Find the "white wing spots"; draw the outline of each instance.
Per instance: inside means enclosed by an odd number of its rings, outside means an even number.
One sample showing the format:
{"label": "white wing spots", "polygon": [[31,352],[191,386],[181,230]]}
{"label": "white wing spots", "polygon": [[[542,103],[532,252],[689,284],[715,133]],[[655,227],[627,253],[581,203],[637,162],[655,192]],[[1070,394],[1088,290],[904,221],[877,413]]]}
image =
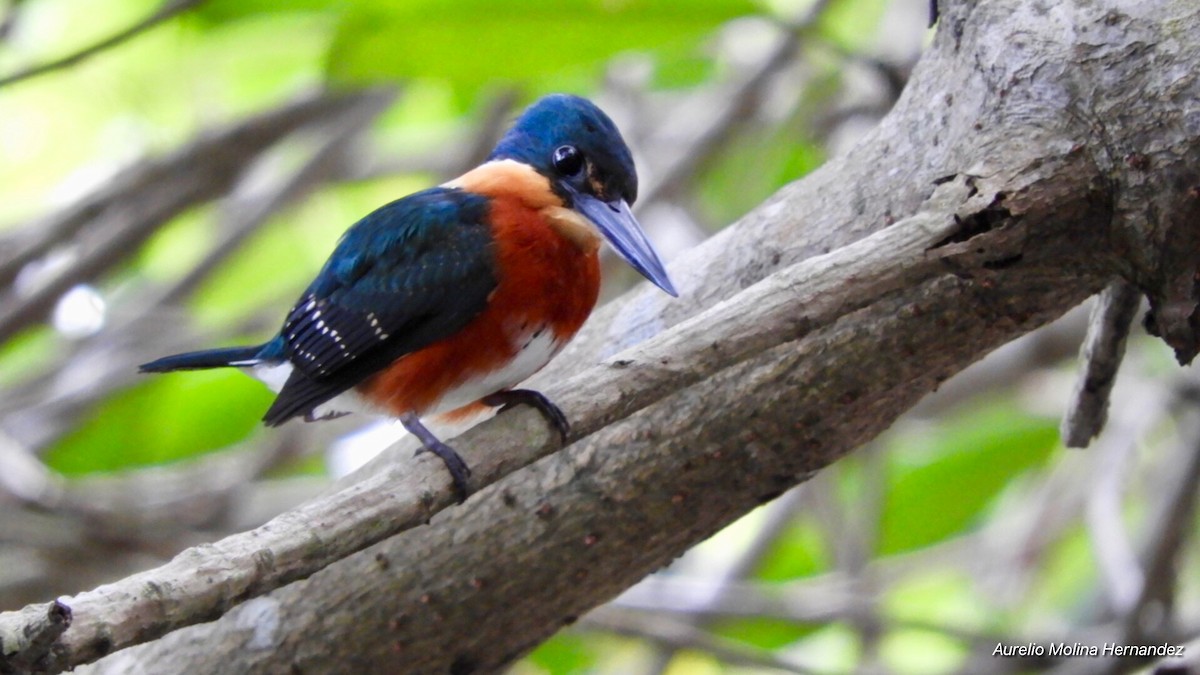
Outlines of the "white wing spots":
{"label": "white wing spots", "polygon": [[376,338],[382,341],[388,339],[389,335],[382,330],[377,317],[374,312],[372,312],[367,315],[368,320]]}
{"label": "white wing spots", "polygon": [[306,297],[292,315],[286,328],[291,357],[311,371],[315,370],[318,375],[326,375],[339,365],[356,357],[348,345],[345,335],[331,322],[344,321],[345,317],[339,320],[336,312],[330,312],[327,302],[310,295]]}

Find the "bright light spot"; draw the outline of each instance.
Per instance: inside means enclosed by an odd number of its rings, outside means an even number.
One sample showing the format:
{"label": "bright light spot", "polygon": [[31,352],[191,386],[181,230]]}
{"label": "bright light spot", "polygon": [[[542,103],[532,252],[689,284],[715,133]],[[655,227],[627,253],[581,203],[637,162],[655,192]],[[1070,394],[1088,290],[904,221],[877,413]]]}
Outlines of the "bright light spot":
{"label": "bright light spot", "polygon": [[52,322],[55,328],[66,337],[74,339],[88,336],[97,332],[103,327],[105,320],[106,304],[101,295],[92,287],[84,283],[74,287],[62,296],[57,303],[53,313]]}
{"label": "bright light spot", "polygon": [[356,470],[407,433],[400,423],[389,420],[379,420],[342,437],[332,444],[327,454],[326,461],[331,477],[340,478]]}

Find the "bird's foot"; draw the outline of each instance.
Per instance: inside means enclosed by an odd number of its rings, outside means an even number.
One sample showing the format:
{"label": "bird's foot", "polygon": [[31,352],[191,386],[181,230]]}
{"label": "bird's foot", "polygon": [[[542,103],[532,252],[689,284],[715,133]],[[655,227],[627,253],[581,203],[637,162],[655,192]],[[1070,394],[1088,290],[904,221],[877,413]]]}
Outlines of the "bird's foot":
{"label": "bird's foot", "polygon": [[464,502],[470,496],[470,489],[468,483],[471,472],[468,466],[465,462],[452,447],[441,441],[435,440],[431,443],[423,443],[423,449],[432,452],[442,460],[450,474],[460,503]]}
{"label": "bird's foot", "polygon": [[562,410],[541,393],[535,390],[523,389],[515,389],[497,392],[481,399],[482,404],[500,408],[499,412],[503,412],[517,405],[526,404],[536,408],[559,433],[563,442],[567,441],[570,425]]}
{"label": "bird's foot", "polygon": [[451,476],[459,503],[464,502],[470,494],[468,482],[471,472],[467,464],[453,448],[440,440],[422,424],[414,414],[408,413],[399,418],[404,427],[421,441],[423,447],[417,453],[428,451],[436,455],[442,460]]}

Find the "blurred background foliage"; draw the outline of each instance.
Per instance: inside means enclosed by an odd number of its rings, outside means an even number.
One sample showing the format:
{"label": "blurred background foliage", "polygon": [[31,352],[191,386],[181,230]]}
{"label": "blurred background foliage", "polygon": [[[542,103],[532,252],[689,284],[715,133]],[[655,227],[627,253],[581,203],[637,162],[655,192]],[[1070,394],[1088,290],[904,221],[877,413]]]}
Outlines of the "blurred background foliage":
{"label": "blurred background foliage", "polygon": [[[594,97],[615,117],[634,150],[643,181],[638,213],[669,260],[862,137],[894,103],[927,35],[924,0],[530,0],[505,4],[467,0],[173,0],[8,0],[0,5],[0,508],[0,610],[73,592],[165,560],[180,548],[254,525],[317,493],[395,435],[394,429],[354,419],[265,431],[258,422],[271,397],[257,382],[231,371],[141,378],[135,364],[176,349],[264,339],[349,224],[381,203],[452,176],[477,162],[520,107],[545,92],[566,90]],[[513,668],[515,673],[1002,672],[1067,668],[1067,661],[990,658],[996,642],[1101,641],[1136,635],[1139,611],[1159,602],[1162,636],[1192,640],[1200,629],[1200,567],[1186,498],[1198,478],[1178,468],[1197,452],[1196,383],[1155,341],[1134,339],[1108,430],[1089,451],[1065,451],[1056,433],[1085,320],[1081,310],[1005,348],[953,380],[870,446],[740,521],[547,643]],[[36,64],[52,63],[135,26],[126,40],[38,75],[8,78]],[[604,293],[609,298],[633,281],[614,266]],[[1183,525],[1162,528],[1181,508]]]}

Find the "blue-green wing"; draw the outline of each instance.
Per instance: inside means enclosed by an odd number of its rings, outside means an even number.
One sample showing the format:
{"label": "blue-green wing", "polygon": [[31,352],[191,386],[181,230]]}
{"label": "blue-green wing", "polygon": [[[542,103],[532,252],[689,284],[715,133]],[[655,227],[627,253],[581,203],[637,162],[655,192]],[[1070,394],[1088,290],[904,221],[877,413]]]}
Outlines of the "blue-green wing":
{"label": "blue-green wing", "polygon": [[285,358],[293,364],[293,372],[264,418],[272,426],[304,413],[357,384],[401,356],[417,350],[457,332],[482,311],[497,282],[491,232],[486,222],[487,198],[448,188],[433,188],[393,202],[364,217],[345,234],[325,266],[289,313],[279,337],[264,350],[264,358]]}

